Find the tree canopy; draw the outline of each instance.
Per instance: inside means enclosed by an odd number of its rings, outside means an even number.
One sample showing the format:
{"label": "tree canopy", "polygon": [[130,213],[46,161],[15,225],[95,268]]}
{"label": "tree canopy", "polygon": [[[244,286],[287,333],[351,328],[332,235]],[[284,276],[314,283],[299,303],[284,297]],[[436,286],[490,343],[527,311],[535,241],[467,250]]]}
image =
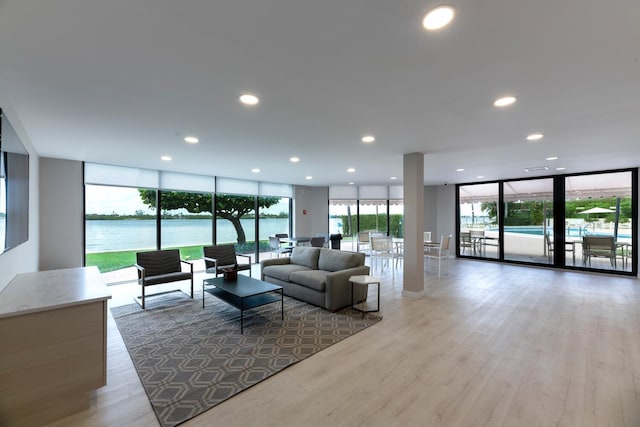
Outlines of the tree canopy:
{"label": "tree canopy", "polygon": [[[246,242],[246,237],[240,219],[251,213],[255,213],[255,196],[216,195],[216,200],[215,215],[220,218],[227,219],[233,224],[238,236],[238,243],[242,244]],[[184,209],[193,214],[204,213],[213,213],[213,195],[210,193],[192,193],[172,191],[162,191],[160,210],[171,210]],[[156,190],[138,189],[143,203],[152,208],[156,208]],[[258,207],[262,209],[266,209],[280,202],[280,197],[258,197]]]}

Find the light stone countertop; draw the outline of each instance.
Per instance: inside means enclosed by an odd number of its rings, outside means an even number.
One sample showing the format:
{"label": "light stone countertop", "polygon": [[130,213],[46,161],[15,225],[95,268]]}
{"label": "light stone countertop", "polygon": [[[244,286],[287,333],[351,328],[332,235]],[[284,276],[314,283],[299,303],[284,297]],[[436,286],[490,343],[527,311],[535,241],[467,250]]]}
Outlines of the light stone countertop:
{"label": "light stone countertop", "polygon": [[82,267],[18,274],[0,293],[0,318],[9,317],[87,303],[111,298],[111,293],[103,280],[97,267]]}

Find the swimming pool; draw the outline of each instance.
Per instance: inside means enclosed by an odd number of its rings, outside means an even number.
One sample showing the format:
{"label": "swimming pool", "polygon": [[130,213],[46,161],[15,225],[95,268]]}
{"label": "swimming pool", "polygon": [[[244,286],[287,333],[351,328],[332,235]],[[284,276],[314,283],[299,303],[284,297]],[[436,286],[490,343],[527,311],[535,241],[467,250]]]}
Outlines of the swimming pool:
{"label": "swimming pool", "polygon": [[[504,232],[534,235],[543,235],[543,226],[504,226]],[[601,235],[599,234],[607,235],[606,233],[594,233],[590,230],[586,230],[585,228],[575,227],[568,227],[566,229],[568,237],[581,237],[585,235]],[[625,238],[630,239],[632,235],[623,233],[618,233],[618,238],[623,239]],[[498,231],[498,227],[493,227],[491,228],[486,228],[487,231]],[[546,233],[553,234],[553,227],[548,227]],[[608,235],[613,235],[613,231],[612,230]]]}

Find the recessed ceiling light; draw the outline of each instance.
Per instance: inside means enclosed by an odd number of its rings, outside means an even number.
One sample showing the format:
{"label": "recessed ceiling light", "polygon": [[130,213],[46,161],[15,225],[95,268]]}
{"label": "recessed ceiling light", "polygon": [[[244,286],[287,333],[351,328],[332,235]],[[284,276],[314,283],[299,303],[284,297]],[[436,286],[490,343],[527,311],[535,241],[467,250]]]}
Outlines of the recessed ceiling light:
{"label": "recessed ceiling light", "polygon": [[171,161],[172,159],[172,157],[167,155],[163,155],[162,157],[161,155],[161,160],[166,161]]}
{"label": "recessed ceiling light", "polygon": [[371,135],[367,135],[362,137],[362,142],[367,143],[371,143],[375,141],[375,137]]}
{"label": "recessed ceiling light", "polygon": [[538,171],[542,171],[550,169],[546,166],[539,166],[537,167],[533,167],[525,168],[525,171],[527,172]]}
{"label": "recessed ceiling light", "polygon": [[446,5],[437,7],[428,12],[423,19],[422,24],[424,28],[431,31],[440,29],[448,25],[453,19],[455,15],[455,9],[451,6]]}
{"label": "recessed ceiling light", "polygon": [[240,102],[241,102],[246,105],[254,105],[258,104],[260,100],[259,99],[258,97],[252,94],[244,94],[239,97]]}
{"label": "recessed ceiling light", "polygon": [[547,161],[558,160],[558,157],[554,156],[550,157],[547,157],[546,159]]}
{"label": "recessed ceiling light", "polygon": [[347,172],[352,173],[356,172],[355,171],[355,168],[349,168],[348,167]]}
{"label": "recessed ceiling light", "polygon": [[480,175],[475,178],[482,179],[485,177],[482,175]]}
{"label": "recessed ceiling light", "polygon": [[354,182],[350,182],[347,184],[351,185],[354,185]]}
{"label": "recessed ceiling light", "polygon": [[389,180],[397,180],[397,177],[393,176],[389,178],[391,179]]}
{"label": "recessed ceiling light", "polygon": [[197,144],[199,141],[198,137],[188,136],[184,138],[184,141],[191,144]]}
{"label": "recessed ceiling light", "polygon": [[261,170],[258,168],[253,168],[251,171],[254,173],[259,173]]}
{"label": "recessed ceiling light", "polygon": [[462,172],[466,170],[463,168],[459,168],[455,170],[457,171],[455,172]]}
{"label": "recessed ceiling light", "polygon": [[562,170],[566,170],[566,167],[558,167],[555,169],[560,171]]}
{"label": "recessed ceiling light", "polygon": [[306,176],[305,179],[307,180],[311,180],[314,178],[311,176]]}
{"label": "recessed ceiling light", "polygon": [[526,139],[528,141],[537,141],[543,138],[545,136],[541,133],[535,133],[527,136]]}
{"label": "recessed ceiling light", "polygon": [[512,96],[507,96],[498,99],[494,101],[494,106],[499,107],[505,107],[511,105],[516,102],[516,98]]}
{"label": "recessed ceiling light", "polygon": [[295,157],[290,157],[290,162],[298,162],[301,160],[299,159],[301,158],[297,157],[293,156]]}

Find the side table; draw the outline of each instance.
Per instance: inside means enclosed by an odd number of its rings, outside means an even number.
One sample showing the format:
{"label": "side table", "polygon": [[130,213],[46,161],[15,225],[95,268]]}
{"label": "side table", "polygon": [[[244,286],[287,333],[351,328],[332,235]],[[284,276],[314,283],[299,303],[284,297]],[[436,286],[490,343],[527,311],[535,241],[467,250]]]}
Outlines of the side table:
{"label": "side table", "polygon": [[[365,275],[357,275],[350,277],[349,281],[351,285],[351,308],[361,312],[363,317],[365,313],[372,312],[380,312],[380,287],[381,279],[377,277],[373,276]],[[364,286],[366,290],[365,295],[369,294],[368,293],[369,285],[376,284],[377,286],[377,305],[376,309],[366,309],[366,302],[365,304],[366,296],[364,299],[363,301],[357,302],[354,301],[354,289],[356,285]],[[358,304],[361,304],[362,308],[357,307]]]}

